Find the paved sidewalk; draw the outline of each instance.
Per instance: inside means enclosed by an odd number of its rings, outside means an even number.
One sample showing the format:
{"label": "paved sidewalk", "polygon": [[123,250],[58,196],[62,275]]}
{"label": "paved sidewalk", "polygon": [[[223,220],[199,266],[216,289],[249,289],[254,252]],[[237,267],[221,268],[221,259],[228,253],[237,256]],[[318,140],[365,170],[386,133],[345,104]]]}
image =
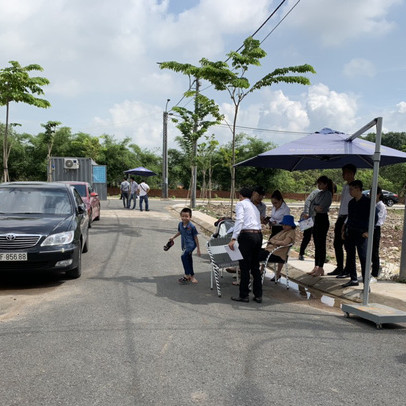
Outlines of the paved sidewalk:
{"label": "paved sidewalk", "polygon": [[[310,258],[300,262],[297,257],[297,253],[292,250],[289,260],[289,279],[305,287],[319,291],[333,297],[337,297],[347,301],[362,302],[363,294],[363,286],[362,282],[358,287],[352,287],[344,289],[340,286],[349,279],[338,279],[333,276],[315,277],[306,274],[314,268],[314,260]],[[370,285],[371,291],[369,298],[369,303],[376,303],[392,307],[399,310],[406,311],[406,284],[390,281],[379,281]],[[192,220],[193,222],[209,233],[215,233],[215,228],[214,223],[216,219],[206,214],[194,210]],[[324,268],[327,273],[335,269],[335,265],[326,263]],[[179,212],[184,205],[176,204],[171,207]]]}

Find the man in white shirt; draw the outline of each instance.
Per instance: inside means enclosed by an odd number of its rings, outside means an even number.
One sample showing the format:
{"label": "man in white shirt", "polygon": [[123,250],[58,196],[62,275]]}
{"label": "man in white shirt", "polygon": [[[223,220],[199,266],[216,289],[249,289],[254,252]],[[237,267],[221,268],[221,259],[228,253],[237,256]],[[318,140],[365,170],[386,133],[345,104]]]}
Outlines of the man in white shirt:
{"label": "man in white shirt", "polygon": [[349,183],[355,180],[355,176],[357,168],[352,164],[347,164],[342,167],[342,176],[346,183],[343,187],[341,195],[340,206],[337,220],[335,224],[334,233],[334,247],[337,266],[335,270],[327,274],[329,275],[333,275],[339,278],[343,278],[348,277],[349,273],[344,266],[344,241],[342,238],[342,230],[344,223],[348,216],[348,203],[352,198],[349,191]]}
{"label": "man in white shirt", "polygon": [[262,244],[262,237],[260,215],[258,210],[251,200],[252,190],[248,188],[242,188],[240,191],[239,201],[236,205],[235,209],[236,215],[234,228],[232,238],[229,244],[230,249],[234,250],[234,245],[238,239],[238,247],[241,252],[243,259],[239,261],[239,265],[241,273],[241,277],[239,289],[239,296],[230,299],[240,302],[249,302],[249,292],[250,272],[253,276],[253,288],[254,300],[258,303],[262,303],[262,280],[259,265],[259,256]]}
{"label": "man in white shirt", "polygon": [[382,200],[383,196],[382,190],[378,185],[376,198],[377,200],[376,209],[376,213],[377,219],[374,230],[373,238],[372,253],[372,269],[370,283],[375,283],[379,275],[380,269],[380,265],[379,250],[381,235],[381,227],[385,222],[387,215],[387,210]]}
{"label": "man in white shirt", "polygon": [[148,197],[148,193],[150,189],[150,187],[146,184],[144,180],[142,180],[138,187],[138,192],[140,199],[140,211],[143,211],[143,203],[145,200],[145,211],[149,211]]}

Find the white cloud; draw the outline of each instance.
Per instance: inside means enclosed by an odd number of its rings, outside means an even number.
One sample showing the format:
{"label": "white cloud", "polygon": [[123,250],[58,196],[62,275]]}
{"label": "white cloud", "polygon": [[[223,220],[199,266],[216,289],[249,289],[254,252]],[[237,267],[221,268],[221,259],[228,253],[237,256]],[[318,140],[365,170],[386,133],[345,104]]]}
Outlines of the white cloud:
{"label": "white cloud", "polygon": [[68,79],[64,81],[58,81],[53,85],[51,81],[51,84],[46,90],[47,93],[54,94],[61,96],[64,96],[68,98],[76,97],[82,93],[82,90],[79,83],[74,79]]}
{"label": "white cloud", "polygon": [[389,108],[382,111],[377,112],[376,116],[380,116],[383,117],[383,132],[406,132],[406,101],[402,101],[391,108]]}
{"label": "white cloud", "polygon": [[356,125],[357,98],[355,95],[344,93],[339,93],[329,89],[325,84],[319,84],[310,87],[308,92],[307,101],[307,109],[312,125],[317,126],[311,130],[318,130],[324,127],[328,127],[340,131],[347,132],[345,131],[352,128]]}
{"label": "white cloud", "polygon": [[374,64],[370,61],[366,59],[362,58],[354,58],[348,63],[344,65],[343,74],[349,77],[366,76],[371,78],[376,75],[376,70]]}
{"label": "white cloud", "polygon": [[[246,36],[252,33],[278,5],[274,0],[187,0],[118,0],[111,2],[104,0],[16,0],[0,2],[0,66],[7,66],[8,60],[17,60],[23,65],[38,63],[45,69],[41,74],[52,82],[45,89],[45,97],[51,101],[53,107],[43,112],[20,104],[13,108],[14,121],[34,123],[35,130],[24,125],[24,131],[35,133],[40,127],[39,123],[55,118],[76,131],[89,131],[93,136],[107,133],[120,138],[129,136],[142,147],[161,147],[162,115],[166,100],[170,98],[169,108],[178,102],[189,85],[187,77],[158,67],[157,62],[172,60],[197,64],[200,57],[223,61],[226,53],[239,47]],[[384,115],[384,122],[401,128],[406,110],[405,102],[398,103],[402,96],[398,85],[404,77],[405,56],[400,52],[404,29],[402,25],[396,26],[395,21],[403,21],[405,0],[316,0],[307,0],[300,3],[278,29],[263,45],[268,54],[261,67],[250,70],[248,77],[261,76],[273,69],[273,65],[282,66],[311,63],[319,73],[312,80],[324,83],[306,88],[292,86],[287,90],[255,92],[243,101],[237,125],[287,131],[314,131],[326,126],[343,131],[351,131],[359,127],[359,114]],[[362,80],[348,80],[352,77],[373,77],[378,69],[381,74],[388,59],[396,70],[380,77],[379,90],[366,88]],[[234,110],[226,94],[209,89],[204,93],[217,101],[231,124]],[[214,129],[221,143],[229,141],[230,131],[223,127]],[[261,40],[278,21],[276,14],[258,35]],[[369,53],[379,38],[382,53]],[[393,107],[381,112],[383,100]],[[171,128],[170,139],[179,133],[177,129]],[[261,132],[257,135],[266,139],[269,133]],[[297,1],[290,0],[285,11]],[[341,75],[343,61],[347,62]],[[84,123],[94,123],[86,128]],[[279,35],[281,40],[273,41]]]}
{"label": "white cloud", "polygon": [[273,129],[277,130],[294,131],[302,131],[309,126],[309,122],[308,115],[300,101],[294,101],[289,99],[281,90],[271,92],[266,92],[269,98],[269,102],[264,104],[259,125],[261,126],[266,123]]}
{"label": "white cloud", "polygon": [[127,100],[121,103],[115,105],[109,111],[110,117],[106,119],[95,117],[93,121],[93,126],[99,129],[103,133],[113,134],[117,139],[121,139],[128,137],[135,143],[145,148],[152,148],[162,144],[162,124],[163,110],[159,107],[136,101],[131,101]]}
{"label": "white cloud", "polygon": [[[384,35],[393,30],[396,26],[394,22],[387,19],[388,12],[391,7],[402,4],[402,0],[331,0],[319,2],[321,0],[308,0],[301,3],[296,12],[288,19],[286,24],[300,31],[304,35],[319,39],[324,46],[335,46],[340,45],[344,42],[362,37],[379,37]],[[297,1],[291,0],[285,8],[289,8]]]}
{"label": "white cloud", "polygon": [[406,112],[406,102],[403,101],[399,103],[395,106],[398,108],[398,112],[402,114],[405,114]]}

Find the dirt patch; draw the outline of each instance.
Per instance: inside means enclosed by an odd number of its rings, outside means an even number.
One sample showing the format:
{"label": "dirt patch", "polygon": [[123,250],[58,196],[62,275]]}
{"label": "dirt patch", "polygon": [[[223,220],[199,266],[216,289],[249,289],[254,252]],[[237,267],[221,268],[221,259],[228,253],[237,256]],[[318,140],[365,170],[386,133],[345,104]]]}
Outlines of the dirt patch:
{"label": "dirt patch", "polygon": [[[389,280],[396,280],[399,274],[402,239],[404,213],[404,209],[397,209],[389,208],[387,218],[385,223],[381,229],[380,255],[382,271],[380,274],[380,279]],[[337,219],[338,213],[338,207],[332,207],[329,214],[330,226],[327,238],[327,262],[335,263],[335,257],[333,245],[334,235],[334,225]],[[195,209],[217,218],[230,215],[230,208],[229,204],[219,203],[213,203],[198,207]],[[291,207],[291,213],[297,222],[303,210],[302,204],[300,207]],[[302,234],[298,228],[296,230],[296,243],[293,251],[298,252],[302,238]],[[306,250],[306,256],[314,258],[314,245],[312,240]],[[265,236],[269,236],[269,230],[266,226],[263,230]],[[270,209],[268,205],[268,214]]]}
{"label": "dirt patch", "polygon": [[68,295],[72,295],[76,290],[74,280],[67,283],[56,276],[44,277],[39,276],[37,280],[33,276],[25,278],[16,278],[15,276],[1,275],[0,278],[1,285],[0,294],[0,323],[15,319],[19,317],[23,317],[28,311],[32,312],[34,307],[48,303],[53,303]]}

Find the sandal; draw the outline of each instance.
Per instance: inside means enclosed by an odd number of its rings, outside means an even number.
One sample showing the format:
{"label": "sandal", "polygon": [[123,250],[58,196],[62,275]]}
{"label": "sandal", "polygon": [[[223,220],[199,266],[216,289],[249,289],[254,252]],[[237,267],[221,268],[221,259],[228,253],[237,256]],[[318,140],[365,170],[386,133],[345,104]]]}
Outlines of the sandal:
{"label": "sandal", "polygon": [[181,284],[187,284],[189,281],[189,279],[185,277],[181,277],[183,278],[178,279],[178,282]]}
{"label": "sandal", "polygon": [[232,285],[239,286],[240,284],[240,282],[238,281],[234,281],[233,280]]}

